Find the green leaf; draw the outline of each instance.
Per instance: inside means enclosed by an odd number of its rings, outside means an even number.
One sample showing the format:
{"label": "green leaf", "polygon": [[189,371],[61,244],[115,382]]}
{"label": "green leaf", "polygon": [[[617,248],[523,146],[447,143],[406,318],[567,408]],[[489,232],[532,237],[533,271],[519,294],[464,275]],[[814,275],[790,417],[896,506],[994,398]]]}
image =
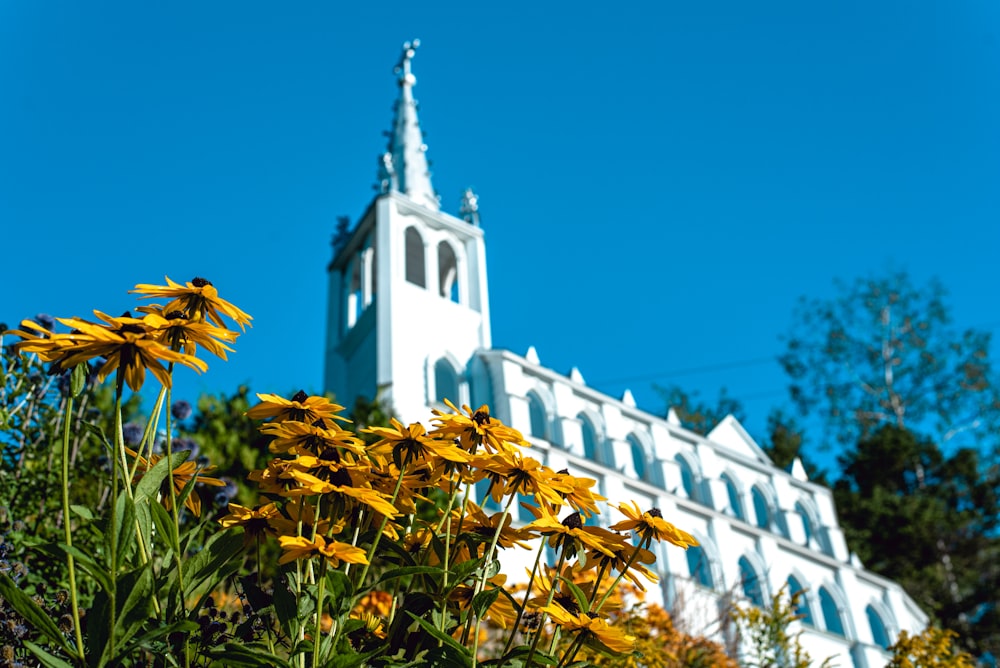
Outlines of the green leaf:
{"label": "green leaf", "polygon": [[428,622],[420,617],[407,610],[405,613],[421,626],[422,629],[445,644],[459,651],[464,656],[470,656],[469,650],[458,642],[448,634],[444,633]]}
{"label": "green leaf", "polygon": [[29,641],[23,641],[24,646],[47,668],[73,668],[71,664],[66,661],[47,652],[37,645]]}
{"label": "green leaf", "polygon": [[150,568],[146,567],[141,568],[128,572],[119,577],[116,584],[117,589],[118,615],[116,622],[116,641],[120,645],[128,641],[150,617],[153,588],[153,577]]}
{"label": "green leaf", "polygon": [[48,552],[64,558],[67,553],[72,555],[77,566],[100,584],[105,591],[111,591],[111,579],[107,569],[104,565],[98,564],[95,559],[75,546],[59,543],[48,546],[38,546],[41,551]]}
{"label": "green leaf", "polygon": [[70,392],[72,397],[76,397],[80,395],[85,387],[89,369],[89,365],[85,363],[80,363],[73,367],[70,379]]}
{"label": "green leaf", "polygon": [[287,579],[283,577],[274,585],[273,598],[274,607],[277,618],[283,629],[287,632],[289,631],[289,623],[296,618],[297,606],[295,596],[289,588]]}
{"label": "green leaf", "polygon": [[233,666],[251,668],[289,667],[289,663],[277,655],[271,654],[259,647],[248,646],[233,642],[229,642],[211,650],[209,656],[220,663],[213,663],[213,665],[224,666]]}
{"label": "green leaf", "polygon": [[240,554],[243,549],[243,537],[238,532],[224,531],[214,535],[208,540],[203,549],[190,558],[185,565],[185,597],[191,596],[203,582],[216,576],[225,564]]}
{"label": "green leaf", "polygon": [[349,612],[351,606],[354,593],[352,584],[348,576],[341,571],[337,570],[327,572],[328,590],[330,600],[334,608],[334,615],[336,616],[344,612]]}
{"label": "green leaf", "polygon": [[574,583],[563,576],[559,576],[559,580],[568,588],[576,600],[578,608],[582,611],[589,609],[589,602],[583,591]]}
{"label": "green leaf", "polygon": [[70,506],[71,511],[83,519],[87,521],[91,521],[95,518],[89,507],[86,506],[74,504]]}
{"label": "green leaf", "polygon": [[464,581],[479,568],[483,561],[483,557],[477,559],[471,560],[456,564],[452,567],[451,571],[455,576],[455,581],[459,583]]}
{"label": "green leaf", "polygon": [[157,532],[158,537],[163,539],[167,544],[169,548],[175,552],[180,552],[179,546],[174,539],[172,518],[167,510],[159,503],[151,503],[150,508],[153,522]]}
{"label": "green leaf", "polygon": [[32,626],[68,654],[73,655],[74,653],[56,624],[28,595],[24,593],[10,577],[4,573],[0,573],[0,598],[4,599]]}
{"label": "green leaf", "polygon": [[172,461],[174,470],[186,461],[187,453],[174,453],[169,460],[165,456],[161,459],[149,470],[143,473],[141,479],[134,492],[136,500],[138,500],[141,495],[155,501],[164,481],[169,473],[168,467],[168,463]]}
{"label": "green leaf", "polygon": [[325,664],[326,668],[357,668],[368,665],[368,660],[384,651],[384,648],[380,647],[365,654],[352,653],[348,654],[341,653],[334,656]]}
{"label": "green leaf", "polygon": [[199,630],[200,626],[196,622],[188,620],[183,620],[171,624],[146,631],[135,637],[132,641],[121,653],[124,657],[130,654],[139,648],[145,648],[150,649],[155,642],[173,633],[188,633]]}
{"label": "green leaf", "polygon": [[118,497],[116,513],[117,522],[115,527],[117,563],[122,565],[127,563],[127,558],[137,546],[135,528],[135,508],[134,503],[123,490]]}
{"label": "green leaf", "polygon": [[444,571],[439,567],[417,566],[409,566],[395,569],[388,571],[384,574],[372,585],[376,586],[392,580],[413,575],[426,574],[434,574],[441,575]]}
{"label": "green leaf", "polygon": [[477,617],[482,618],[490,606],[496,601],[500,594],[499,588],[492,588],[481,592],[473,598],[471,606]]}

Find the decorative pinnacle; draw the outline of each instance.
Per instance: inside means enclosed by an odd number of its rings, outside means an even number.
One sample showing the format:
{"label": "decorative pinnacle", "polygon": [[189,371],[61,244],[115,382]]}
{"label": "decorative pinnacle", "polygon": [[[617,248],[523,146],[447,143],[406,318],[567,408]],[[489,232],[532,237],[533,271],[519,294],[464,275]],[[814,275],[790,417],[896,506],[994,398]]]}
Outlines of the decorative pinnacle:
{"label": "decorative pinnacle", "polygon": [[479,213],[478,197],[471,187],[465,189],[462,198],[460,209],[463,218],[466,222],[478,227],[480,224]]}
{"label": "decorative pinnacle", "polygon": [[427,150],[417,116],[417,105],[412,92],[416,79],[411,70],[411,62],[420,41],[404,42],[401,58],[393,70],[399,77],[400,94],[396,104],[394,125],[390,137],[388,151],[380,158],[378,187],[383,193],[391,190],[402,193],[415,202],[436,211],[440,209],[440,203],[431,183],[428,161],[426,155]]}

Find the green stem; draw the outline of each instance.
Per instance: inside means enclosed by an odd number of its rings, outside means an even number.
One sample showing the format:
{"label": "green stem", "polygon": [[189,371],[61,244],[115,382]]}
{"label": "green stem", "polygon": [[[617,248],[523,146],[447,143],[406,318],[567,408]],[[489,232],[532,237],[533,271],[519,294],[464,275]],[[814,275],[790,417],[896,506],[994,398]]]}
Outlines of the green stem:
{"label": "green stem", "polygon": [[[261,566],[261,537],[259,533],[255,536],[256,550],[256,577],[258,589],[261,589],[261,576],[260,572]],[[271,623],[267,623],[267,637],[268,649],[271,654],[274,654],[273,630]]]}
{"label": "green stem", "polygon": [[[558,582],[558,578],[565,560],[567,550],[567,546],[563,543],[560,554],[551,583],[550,590],[544,607],[549,606],[554,598],[555,592]],[[528,657],[525,662],[525,666],[530,666],[534,654],[543,631],[547,613],[541,612],[540,614],[538,628],[533,638]]]}
{"label": "green stem", "polygon": [[624,576],[629,569],[638,557],[640,552],[651,544],[652,537],[641,540],[639,547],[633,553],[624,567],[615,580],[598,603],[597,607],[592,610],[594,614],[598,613]]}
{"label": "green stem", "polygon": [[[72,536],[69,497],[69,464],[70,442],[70,426],[73,409],[73,397],[71,392],[67,400],[63,429],[62,454],[62,477],[61,481],[64,531],[65,542],[68,547],[72,547]],[[69,590],[78,659],[85,661],[85,656],[80,621],[74,559],[71,553],[67,551],[67,560],[69,583]]]}
{"label": "green stem", "polygon": [[531,589],[538,570],[545,547],[545,539],[543,536],[540,543],[525,592],[525,598],[523,603],[518,610],[518,614],[509,637],[502,653],[503,656],[509,651],[513,643],[531,595]]}
{"label": "green stem", "polygon": [[586,636],[587,631],[581,631],[567,650],[567,652],[557,665],[557,668],[570,665],[577,654],[582,647]]}
{"label": "green stem", "polygon": [[[481,575],[477,577],[476,584],[474,588],[473,599],[485,589],[487,568],[492,561],[494,553],[501,534],[509,515],[510,507],[517,498],[517,494],[512,492],[504,508],[491,542],[481,566],[482,571]],[[482,617],[475,614],[476,620],[473,635],[473,646],[472,667],[476,668],[478,657],[478,653],[479,633],[482,621]]]}
{"label": "green stem", "polygon": [[[383,533],[385,527],[389,520],[389,516],[383,516],[376,534],[373,539],[372,544],[366,556],[367,563],[365,564],[355,589],[357,590],[363,587],[366,576],[370,569],[374,555]],[[400,470],[390,503],[394,505],[402,484],[405,474],[405,468]]]}
{"label": "green stem", "polygon": [[[174,471],[172,461],[172,435],[171,412],[168,408],[166,417],[166,435],[165,444],[168,470],[167,481],[171,503],[172,528],[175,560],[178,576],[178,583],[180,594],[181,619],[187,618],[186,603],[184,595],[185,591],[181,553],[179,522],[179,512],[176,492],[173,479]],[[190,667],[189,634],[184,634],[184,668]],[[168,407],[172,405],[172,392],[170,388],[165,388]],[[172,377],[173,361],[168,365],[168,375]],[[158,400],[157,410],[161,405]],[[164,388],[161,387],[161,397]],[[158,410],[153,414],[158,416]]]}
{"label": "green stem", "polygon": [[312,664],[313,668],[318,668],[319,664],[321,638],[322,628],[322,611],[323,601],[325,594],[325,576],[328,564],[327,560],[323,559],[321,563],[316,606],[316,615],[315,629],[313,643],[313,657]]}
{"label": "green stem", "polygon": [[[115,655],[115,634],[117,611],[116,599],[118,567],[117,552],[117,509],[118,487],[118,456],[112,451],[111,463],[112,467],[111,518],[109,527],[111,572],[109,599],[109,631],[107,656],[112,659]],[[122,370],[120,366],[116,373],[116,386],[114,412],[114,438],[117,446],[124,447],[124,441],[122,431],[122,406],[123,380]]]}

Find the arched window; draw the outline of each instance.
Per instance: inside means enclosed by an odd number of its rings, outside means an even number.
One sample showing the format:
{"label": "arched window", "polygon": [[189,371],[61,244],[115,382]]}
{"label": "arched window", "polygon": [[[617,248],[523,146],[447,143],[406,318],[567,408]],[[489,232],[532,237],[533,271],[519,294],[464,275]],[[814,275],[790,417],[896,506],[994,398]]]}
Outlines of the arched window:
{"label": "arched window", "polygon": [[729,506],[728,510],[729,514],[741,520],[746,520],[738,490],[735,484],[728,475],[723,474],[721,478],[726,487]]}
{"label": "arched window", "polygon": [[700,501],[697,491],[695,476],[692,467],[684,457],[679,454],[675,456],[675,460],[679,467],[681,478],[681,483],[687,497],[691,500],[696,501]]}
{"label": "arched window", "polygon": [[871,631],[874,643],[884,649],[888,649],[891,644],[885,625],[877,611],[870,604],[866,608],[866,614]]}
{"label": "arched window", "polygon": [[528,403],[530,422],[530,435],[537,438],[548,440],[548,432],[547,425],[548,421],[545,406],[539,397],[533,393],[528,393]]}
{"label": "arched window", "polygon": [[838,607],[833,597],[825,587],[819,588],[819,597],[825,626],[827,631],[841,636],[845,636],[844,627]]}
{"label": "arched window", "polygon": [[596,430],[588,417],[582,413],[578,415],[579,420],[580,418],[584,455],[587,459],[593,461],[598,461],[598,446]]}
{"label": "arched window", "polygon": [[714,587],[710,563],[703,548],[695,546],[686,549],[686,556],[691,577],[698,583],[703,586],[710,588]]}
{"label": "arched window", "polygon": [[454,251],[451,245],[445,241],[441,241],[438,245],[439,291],[440,296],[448,298],[455,303],[459,303],[458,268],[457,259]]}
{"label": "arched window", "polygon": [[794,598],[797,593],[799,600],[795,607],[794,611],[802,623],[814,627],[814,623],[806,596],[805,591],[797,579],[793,576],[789,576],[788,583],[789,596]]}
{"label": "arched window", "polygon": [[809,545],[814,535],[814,531],[809,513],[801,502],[797,502],[795,505],[795,509],[801,518],[803,528],[805,545]]}
{"label": "arched window", "polygon": [[417,229],[413,227],[408,227],[405,232],[405,277],[407,281],[421,287],[426,287],[425,266],[425,252],[423,240],[421,235]]}
{"label": "arched window", "polygon": [[434,366],[435,390],[435,400],[439,402],[443,403],[444,399],[449,399],[453,404],[461,405],[461,400],[459,393],[458,378],[450,362],[443,358],[437,361]]}
{"label": "arched window", "polygon": [[492,382],[489,368],[481,356],[475,355],[468,366],[467,372],[470,394],[470,406],[474,411],[483,405],[490,406],[491,412],[495,409],[492,390]]}
{"label": "arched window", "polygon": [[756,525],[761,528],[766,529],[771,529],[771,516],[769,506],[765,496],[759,488],[755,486],[751,491],[752,500],[755,513]]}
{"label": "arched window", "polygon": [[633,465],[637,478],[648,482],[652,482],[651,474],[648,464],[645,450],[640,442],[635,436],[630,434],[627,438],[630,448]]}
{"label": "arched window", "polygon": [[764,608],[764,597],[760,579],[757,573],[746,557],[741,557],[739,561],[739,565],[742,589],[743,593],[752,604],[760,608]]}
{"label": "arched window", "polygon": [[356,256],[352,261],[350,265],[350,279],[348,295],[348,309],[347,318],[348,326],[351,327],[356,324],[364,308],[361,280],[361,260],[360,256]]}

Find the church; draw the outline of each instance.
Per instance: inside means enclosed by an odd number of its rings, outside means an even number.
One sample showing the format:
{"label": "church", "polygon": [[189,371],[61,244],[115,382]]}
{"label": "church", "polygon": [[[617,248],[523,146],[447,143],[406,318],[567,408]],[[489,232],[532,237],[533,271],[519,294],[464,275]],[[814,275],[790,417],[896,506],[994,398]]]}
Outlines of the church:
{"label": "church", "polygon": [[[872,668],[886,665],[889,647],[901,631],[920,632],[929,620],[898,584],[868,571],[847,548],[830,489],[810,481],[798,460],[789,472],[776,467],[736,419],[730,415],[705,436],[684,429],[672,413],[665,418],[640,410],[629,391],[617,399],[589,387],[576,369],[566,375],[545,367],[532,347],[522,355],[492,346],[485,236],[480,225],[476,193],[465,191],[458,217],[443,211],[432,184],[414,94],[412,63],[419,42],[406,43],[396,71],[399,89],[388,148],[379,161],[379,192],[352,229],[336,241],[330,266],[324,386],[347,403],[360,396],[385,399],[402,422],[428,421],[430,408],[443,408],[445,397],[458,405],[488,405],[499,419],[523,432],[532,445],[532,455],[551,468],[598,480],[600,494],[612,500],[634,500],[643,508],[658,507],[665,518],[696,537],[701,546],[684,551],[671,546],[656,553],[661,579],[654,597],[673,613],[681,630],[725,640],[728,633],[726,612],[735,600],[763,606],[781,589],[804,592],[793,632],[802,629],[801,643],[817,663],[832,656],[836,665]],[[411,327],[414,322],[439,323],[438,327]]]}

